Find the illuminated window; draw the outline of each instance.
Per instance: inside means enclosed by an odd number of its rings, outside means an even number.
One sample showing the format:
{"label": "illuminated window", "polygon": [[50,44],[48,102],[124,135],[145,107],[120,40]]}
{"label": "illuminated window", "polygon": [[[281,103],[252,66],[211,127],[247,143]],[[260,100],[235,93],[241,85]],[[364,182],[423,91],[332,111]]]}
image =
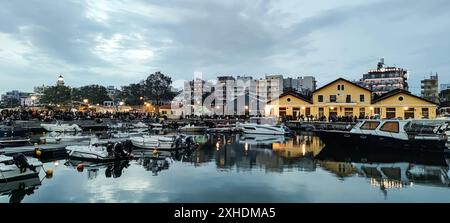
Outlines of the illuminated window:
{"label": "illuminated window", "polygon": [[392,119],[396,117],[396,109],[394,108],[386,108],[386,118],[388,119]]}
{"label": "illuminated window", "polygon": [[387,122],[379,129],[382,131],[395,133],[399,133],[399,123],[397,122]]}
{"label": "illuminated window", "polygon": [[379,126],[380,122],[378,121],[366,121],[361,127],[361,129],[368,130],[374,130]]}

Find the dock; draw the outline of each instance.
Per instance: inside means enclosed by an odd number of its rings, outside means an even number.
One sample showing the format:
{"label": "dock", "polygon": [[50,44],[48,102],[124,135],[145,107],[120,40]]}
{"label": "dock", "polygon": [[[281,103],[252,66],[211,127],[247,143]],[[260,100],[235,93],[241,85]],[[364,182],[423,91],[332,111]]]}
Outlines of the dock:
{"label": "dock", "polygon": [[[81,142],[66,142],[55,144],[42,144],[35,146],[33,145],[17,147],[8,147],[0,149],[0,154],[7,155],[11,156],[16,154],[21,153],[25,155],[34,156],[37,149],[41,150],[41,156],[46,157],[57,156],[62,154],[66,154],[66,147],[72,145],[89,145],[91,141],[83,141]],[[101,139],[96,143],[101,144],[106,144],[110,142],[114,143],[126,141],[128,139]]]}

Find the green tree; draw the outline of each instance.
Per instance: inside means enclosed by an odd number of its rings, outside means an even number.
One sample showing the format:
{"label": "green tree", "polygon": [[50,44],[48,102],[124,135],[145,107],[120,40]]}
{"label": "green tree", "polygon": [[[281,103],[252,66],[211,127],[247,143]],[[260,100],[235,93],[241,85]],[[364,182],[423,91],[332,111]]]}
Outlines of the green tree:
{"label": "green tree", "polygon": [[104,101],[110,101],[111,99],[108,95],[107,90],[104,86],[96,85],[88,85],[78,88],[74,88],[72,92],[72,100],[82,102],[84,99],[88,99],[89,103],[94,104],[103,104]]}
{"label": "green tree", "polygon": [[157,72],[153,74],[150,74],[144,82],[144,91],[145,97],[152,100],[156,105],[160,105],[162,101],[172,100],[175,95],[171,90],[172,79],[168,76],[167,76],[160,72]]}
{"label": "green tree", "polygon": [[41,97],[40,102],[44,104],[51,104],[49,103],[55,104],[59,104],[63,105],[68,104],[71,100],[71,90],[69,87],[65,86],[53,86],[48,88],[43,92],[43,96]]}
{"label": "green tree", "polygon": [[143,85],[139,84],[130,84],[130,85],[122,87],[122,90],[119,92],[118,97],[118,98],[126,103],[126,104],[131,105],[140,105],[144,103],[145,102],[139,98],[142,97],[144,93],[144,89]]}

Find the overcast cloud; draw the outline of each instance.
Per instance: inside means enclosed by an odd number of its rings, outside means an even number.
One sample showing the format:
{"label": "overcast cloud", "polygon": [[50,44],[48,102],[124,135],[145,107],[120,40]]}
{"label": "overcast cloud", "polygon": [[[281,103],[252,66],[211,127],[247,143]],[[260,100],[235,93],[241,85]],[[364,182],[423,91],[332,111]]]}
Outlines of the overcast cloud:
{"label": "overcast cloud", "polygon": [[54,83],[58,74],[62,72],[69,86],[80,86],[93,83],[120,86],[143,79],[147,74],[158,71],[168,74],[175,80],[192,78],[194,71],[201,71],[207,79],[221,75],[251,75],[258,78],[268,74],[282,74],[286,76],[315,75],[320,86],[340,76],[351,80],[358,79],[369,69],[375,67],[380,57],[384,57],[387,64],[401,66],[410,71],[412,91],[417,94],[420,90],[420,80],[432,72],[439,72],[441,83],[450,82],[450,0],[416,0],[347,0],[343,1],[327,0],[304,1],[292,0],[276,1],[239,0],[207,1],[193,0],[155,1],[133,0],[63,0],[59,1],[29,0],[1,0],[0,8],[0,93],[15,89],[31,91],[34,86]]}

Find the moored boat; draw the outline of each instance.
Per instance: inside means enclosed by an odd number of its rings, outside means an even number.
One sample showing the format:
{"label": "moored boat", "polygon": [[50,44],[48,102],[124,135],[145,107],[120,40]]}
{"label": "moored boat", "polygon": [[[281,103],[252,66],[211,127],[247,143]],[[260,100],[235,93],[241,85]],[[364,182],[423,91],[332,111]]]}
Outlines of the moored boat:
{"label": "moored boat", "polygon": [[83,130],[77,125],[75,124],[70,125],[68,124],[63,124],[58,122],[54,124],[41,124],[40,126],[49,132],[79,132]]}
{"label": "moored boat", "polygon": [[0,155],[0,182],[9,181],[27,178],[37,176],[39,172],[42,167],[42,163],[38,159],[31,157],[27,157],[22,154],[19,154],[12,157],[10,156]]}
{"label": "moored boat", "polygon": [[136,137],[130,137],[131,142],[135,147],[143,149],[150,149],[171,150],[175,150],[179,149],[192,148],[195,144],[191,136],[177,135],[179,136],[166,136],[146,135]]}
{"label": "moored boat", "polygon": [[447,140],[447,135],[439,129],[441,127],[434,127],[430,129],[425,126],[420,128],[417,123],[412,120],[363,120],[354,126],[350,131],[332,130],[315,130],[315,132],[326,145],[343,145],[357,147],[361,149],[374,148],[383,148],[398,149],[402,150],[407,149],[426,151],[444,152],[448,150],[446,146]]}
{"label": "moored boat", "polygon": [[72,142],[78,142],[93,139],[91,138],[95,138],[95,136],[93,135],[69,134],[65,134],[60,132],[51,132],[46,135],[47,136],[40,137],[41,142],[50,143]]}
{"label": "moored boat", "polygon": [[121,143],[116,143],[114,144],[110,143],[109,145],[103,146],[95,144],[84,146],[83,145],[67,146],[66,150],[68,154],[71,159],[86,160],[98,162],[109,162],[115,160],[126,159],[130,158],[131,148],[124,148],[124,145]]}
{"label": "moored boat", "polygon": [[205,126],[197,126],[189,124],[188,125],[181,127],[179,130],[183,132],[203,132],[209,127]]}

